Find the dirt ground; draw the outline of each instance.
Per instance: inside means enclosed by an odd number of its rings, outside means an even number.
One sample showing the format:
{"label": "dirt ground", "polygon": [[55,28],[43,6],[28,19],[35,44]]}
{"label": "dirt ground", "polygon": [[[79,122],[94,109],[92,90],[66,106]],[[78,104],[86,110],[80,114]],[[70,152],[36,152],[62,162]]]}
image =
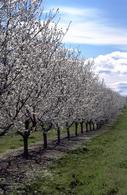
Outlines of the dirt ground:
{"label": "dirt ground", "polygon": [[53,161],[62,157],[69,151],[72,151],[80,147],[81,147],[82,144],[86,142],[92,138],[105,132],[108,130],[104,128],[96,131],[92,131],[87,133],[81,134],[77,137],[73,137],[69,140],[69,142],[67,138],[62,139],[60,145],[57,145],[55,141],[53,141],[48,144],[48,148],[46,150],[42,149],[42,145],[38,144],[29,148],[29,156],[28,160],[24,160],[22,153],[22,148],[15,150],[14,151],[0,156],[0,195],[4,194],[8,195],[12,188],[14,188],[16,185],[21,184],[25,181],[26,181],[33,177],[33,173],[37,172],[41,169],[45,168],[51,163],[53,163]]}

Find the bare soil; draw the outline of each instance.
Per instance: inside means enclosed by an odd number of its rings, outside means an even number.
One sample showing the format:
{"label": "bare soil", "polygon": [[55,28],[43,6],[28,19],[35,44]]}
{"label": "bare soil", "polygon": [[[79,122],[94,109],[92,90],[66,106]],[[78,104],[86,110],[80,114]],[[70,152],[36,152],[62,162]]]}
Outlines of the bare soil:
{"label": "bare soil", "polygon": [[2,194],[6,194],[8,195],[10,191],[11,192],[12,188],[14,188],[18,185],[23,183],[28,180],[34,177],[34,173],[36,172],[36,173],[45,168],[51,163],[55,160],[59,159],[65,155],[66,155],[68,151],[72,151],[82,146],[82,144],[86,142],[92,138],[101,134],[108,130],[106,128],[98,130],[89,132],[80,135],[76,137],[71,137],[70,141],[66,138],[62,139],[60,145],[57,145],[55,140],[49,143],[48,142],[48,147],[46,150],[42,149],[42,144],[40,144],[40,143],[30,147],[29,150],[29,157],[27,160],[23,158],[22,149],[22,148],[15,150],[14,151],[0,156],[0,195]]}

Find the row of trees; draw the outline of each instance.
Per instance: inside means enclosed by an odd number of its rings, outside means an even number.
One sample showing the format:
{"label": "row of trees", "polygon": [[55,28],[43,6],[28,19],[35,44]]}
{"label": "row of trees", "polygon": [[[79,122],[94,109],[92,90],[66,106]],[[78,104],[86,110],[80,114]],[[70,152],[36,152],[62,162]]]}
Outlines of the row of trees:
{"label": "row of trees", "polygon": [[28,157],[28,138],[32,130],[39,129],[43,130],[44,142],[44,147],[47,147],[47,132],[53,128],[57,129],[58,143],[60,143],[60,129],[66,128],[67,130],[68,140],[70,137],[69,129],[74,122],[75,124],[76,130],[75,134],[77,135],[77,124],[80,123],[81,127],[81,132],[83,132],[83,123],[86,122],[86,130],[89,124],[91,130],[95,126],[97,127],[116,116],[125,104],[125,98],[105,86],[103,82],[100,82],[98,76],[92,71],[93,63],[85,60],[81,57],[79,52],[75,50],[66,49],[62,43],[62,40],[66,33],[58,28],[58,9],[55,13],[51,11],[46,15],[44,11],[41,0],[3,0],[0,4],[0,136],[4,135],[9,131],[15,130],[23,137],[24,141],[25,157]]}

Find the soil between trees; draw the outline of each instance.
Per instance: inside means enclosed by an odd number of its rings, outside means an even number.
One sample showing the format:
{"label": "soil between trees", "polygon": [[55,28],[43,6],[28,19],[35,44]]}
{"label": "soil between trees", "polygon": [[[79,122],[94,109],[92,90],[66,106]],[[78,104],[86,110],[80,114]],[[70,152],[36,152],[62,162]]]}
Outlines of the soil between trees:
{"label": "soil between trees", "polygon": [[126,120],[127,116],[127,109],[122,113],[119,117],[117,121],[112,125],[99,130],[90,132],[77,137],[72,137],[70,141],[66,139],[62,139],[60,146],[55,145],[54,142],[50,142],[47,150],[42,150],[40,145],[32,146],[30,149],[30,155],[28,160],[23,160],[21,150],[17,150],[12,156],[12,153],[1,156],[0,161],[0,194],[19,194],[23,195],[27,194],[50,195],[48,194],[57,195],[67,195],[71,194],[80,195],[111,195],[115,194],[122,195],[127,195],[127,159],[126,155],[127,147],[127,124]]}
{"label": "soil between trees", "polygon": [[[51,141],[49,142],[47,150],[42,149],[42,144],[34,145],[30,147],[29,148],[29,159],[25,160],[22,155],[22,148],[16,150],[16,148],[13,152],[2,154],[0,156],[0,194],[6,194],[13,193],[14,188],[17,191],[23,184],[24,183],[30,181],[36,177],[40,171],[46,168],[50,165],[55,161],[62,158],[63,157],[69,152],[76,150],[81,147],[82,147],[82,144],[86,143],[88,141],[92,138],[101,134],[107,131],[107,128],[106,128],[98,130],[94,131],[93,131],[80,135],[77,137],[73,136],[68,142],[68,139],[66,138],[61,139],[61,141],[60,145],[55,144],[56,141]],[[83,146],[83,148],[84,152],[86,150],[87,152],[87,148]],[[22,194],[20,191],[16,193]]]}

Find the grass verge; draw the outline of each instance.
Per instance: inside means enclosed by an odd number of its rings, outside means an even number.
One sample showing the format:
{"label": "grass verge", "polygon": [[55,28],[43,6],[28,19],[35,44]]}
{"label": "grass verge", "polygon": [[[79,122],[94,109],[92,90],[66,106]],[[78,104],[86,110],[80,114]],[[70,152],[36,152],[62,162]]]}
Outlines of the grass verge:
{"label": "grass verge", "polygon": [[69,152],[66,156],[59,160],[56,160],[51,166],[40,171],[39,175],[30,182],[25,185],[24,190],[27,194],[31,194],[56,195],[67,195],[71,194],[80,195],[127,195],[127,133],[127,109],[125,109],[123,113],[119,117],[117,121],[109,131],[95,138],[83,145],[78,149],[72,152]]}

